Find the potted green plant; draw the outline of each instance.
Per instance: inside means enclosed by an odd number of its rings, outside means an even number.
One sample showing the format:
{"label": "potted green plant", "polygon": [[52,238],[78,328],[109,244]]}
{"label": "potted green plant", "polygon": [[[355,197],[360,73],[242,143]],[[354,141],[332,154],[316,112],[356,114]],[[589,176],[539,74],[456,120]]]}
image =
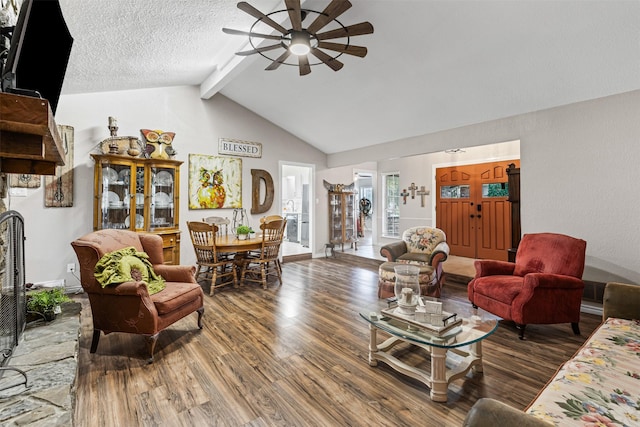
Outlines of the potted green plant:
{"label": "potted green plant", "polygon": [[38,313],[44,316],[47,321],[53,320],[58,313],[60,313],[60,304],[71,300],[64,292],[62,288],[53,288],[49,289],[31,291],[26,294],[27,302],[26,300],[27,312]]}
{"label": "potted green plant", "polygon": [[250,226],[246,225],[239,225],[236,229],[236,233],[238,237],[239,240],[243,240],[247,239],[248,235],[253,232],[253,231]]}

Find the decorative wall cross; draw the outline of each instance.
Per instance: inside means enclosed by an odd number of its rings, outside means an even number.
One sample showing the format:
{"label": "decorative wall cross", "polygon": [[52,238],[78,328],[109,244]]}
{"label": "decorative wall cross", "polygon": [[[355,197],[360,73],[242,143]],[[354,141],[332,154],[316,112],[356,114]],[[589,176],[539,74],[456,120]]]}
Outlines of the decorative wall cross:
{"label": "decorative wall cross", "polygon": [[430,191],[425,189],[425,186],[421,186],[419,191],[417,191],[417,193],[421,198],[421,207],[425,207],[425,196],[429,195],[430,193]]}
{"label": "decorative wall cross", "polygon": [[410,188],[409,186],[408,190],[411,191],[411,198],[414,199],[415,199],[415,191],[419,189],[418,188],[415,184],[416,183],[412,182]]}
{"label": "decorative wall cross", "polygon": [[406,204],[406,200],[410,193],[405,189],[403,189],[401,193],[399,195],[403,197],[403,204]]}

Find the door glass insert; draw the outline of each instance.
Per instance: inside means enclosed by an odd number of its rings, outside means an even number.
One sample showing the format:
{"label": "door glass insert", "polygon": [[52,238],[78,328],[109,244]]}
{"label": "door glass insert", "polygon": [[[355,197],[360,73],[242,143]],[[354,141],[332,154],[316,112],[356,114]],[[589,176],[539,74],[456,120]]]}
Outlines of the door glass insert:
{"label": "door glass insert", "polygon": [[175,181],[174,170],[170,168],[155,167],[151,168],[152,173],[151,180],[151,223],[150,225],[152,229],[170,227],[174,225],[174,187]]}
{"label": "door glass insert", "polygon": [[470,192],[470,185],[455,185],[451,186],[440,186],[440,197],[443,198],[448,199],[469,198]]}
{"label": "door glass insert", "polygon": [[508,197],[508,183],[504,182],[505,183],[494,183],[482,184],[482,198],[503,197]]}

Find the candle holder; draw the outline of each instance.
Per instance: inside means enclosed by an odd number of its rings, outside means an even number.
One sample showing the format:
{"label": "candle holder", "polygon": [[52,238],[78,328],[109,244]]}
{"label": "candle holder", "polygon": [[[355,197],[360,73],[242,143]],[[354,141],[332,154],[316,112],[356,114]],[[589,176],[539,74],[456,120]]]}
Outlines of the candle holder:
{"label": "candle holder", "polygon": [[108,120],[109,124],[108,128],[110,132],[111,140],[109,144],[109,154],[119,154],[119,146],[116,139],[117,137],[117,132],[118,128],[116,119],[113,117],[109,117]]}
{"label": "candle holder", "polygon": [[141,142],[138,138],[131,136],[118,136],[118,124],[116,118],[109,116],[108,119],[108,127],[110,134],[110,136],[102,141],[100,145],[103,154],[122,155],[127,155],[133,157],[139,157],[144,150]]}
{"label": "candle holder", "polygon": [[397,304],[396,313],[408,316],[415,315],[416,310],[420,296],[419,274],[420,269],[417,265],[403,264],[394,266],[395,276],[394,294],[397,299]]}

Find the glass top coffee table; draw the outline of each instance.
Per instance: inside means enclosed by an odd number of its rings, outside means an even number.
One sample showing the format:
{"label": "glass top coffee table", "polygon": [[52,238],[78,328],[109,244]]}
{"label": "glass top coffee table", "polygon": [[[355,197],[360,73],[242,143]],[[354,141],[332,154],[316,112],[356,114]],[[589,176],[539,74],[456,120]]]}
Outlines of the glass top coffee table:
{"label": "glass top coffee table", "polygon": [[[499,318],[481,310],[459,303],[443,301],[443,310],[450,314],[457,314],[451,319],[448,327],[434,328],[428,325],[421,327],[420,323],[410,318],[403,320],[401,316],[389,316],[390,309],[373,312],[361,312],[360,316],[368,322],[370,331],[369,356],[369,366],[377,366],[378,361],[384,362],[396,371],[418,380],[430,388],[430,396],[433,401],[446,403],[448,386],[452,381],[465,375],[470,369],[474,372],[482,372],[482,353],[481,342],[496,330]],[[425,349],[430,355],[431,372],[410,365],[393,356],[393,347],[401,343],[407,343]],[[377,341],[377,333],[379,329],[392,336],[378,345]]]}

